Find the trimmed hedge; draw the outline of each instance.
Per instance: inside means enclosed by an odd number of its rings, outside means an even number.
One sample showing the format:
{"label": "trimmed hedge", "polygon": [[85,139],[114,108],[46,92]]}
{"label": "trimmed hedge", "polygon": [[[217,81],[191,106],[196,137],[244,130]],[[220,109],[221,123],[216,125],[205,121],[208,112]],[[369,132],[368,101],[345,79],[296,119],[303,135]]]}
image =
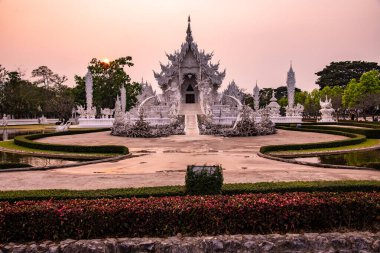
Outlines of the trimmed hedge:
{"label": "trimmed hedge", "polygon": [[[45,190],[33,190],[11,191],[0,191],[0,201],[7,201],[11,202],[27,200],[46,200],[53,199],[57,200],[72,199],[88,199],[111,198],[130,198],[135,197],[139,198],[150,197],[177,196],[181,196],[186,195],[184,186],[164,186],[160,187],[128,188],[103,189],[95,190],[63,190],[59,189]],[[298,192],[339,192],[366,191],[370,192],[375,191],[380,192],[380,181],[366,181],[346,180],[344,181],[311,181],[281,182],[240,183],[236,184],[224,184],[222,187],[222,195],[228,195],[254,193],[275,193]]]}
{"label": "trimmed hedge", "polygon": [[341,131],[345,132],[358,134],[366,136],[367,138],[376,139],[380,139],[380,129],[365,129],[357,128],[341,127],[337,128],[337,127],[330,126],[308,125],[307,126],[303,126],[303,128],[311,129],[315,129],[334,130]]}
{"label": "trimmed hedge", "polygon": [[329,148],[345,146],[353,145],[362,143],[362,142],[366,141],[366,136],[358,134],[341,131],[327,129],[303,127],[299,128],[287,126],[276,126],[276,128],[281,129],[293,131],[313,132],[339,135],[343,136],[350,137],[350,139],[341,140],[328,142],[308,143],[298,144],[273,145],[267,146],[263,146],[259,149],[261,153],[266,153],[276,151],[299,150],[321,148]]}
{"label": "trimmed hedge", "polygon": [[368,193],[359,192],[343,193],[325,193],[248,194],[229,196],[190,196],[174,197],[88,200],[63,200],[27,201],[12,203],[0,202],[0,241],[4,242],[75,239],[86,239],[104,237],[174,236],[179,233],[186,235],[207,234],[211,235],[220,234],[231,234],[316,232],[346,229],[354,230],[374,230],[380,201],[380,193],[376,192]]}
{"label": "trimmed hedge", "polygon": [[22,163],[0,163],[0,169],[18,168],[32,167],[31,165]]}
{"label": "trimmed hedge", "polygon": [[91,146],[71,145],[53,144],[33,141],[42,138],[50,137],[54,136],[71,135],[88,133],[105,131],[110,129],[96,129],[94,130],[76,130],[72,131],[51,133],[16,136],[14,139],[14,144],[21,146],[35,149],[55,151],[69,152],[82,153],[107,153],[124,154],[128,154],[129,152],[128,148],[124,146],[112,145]]}

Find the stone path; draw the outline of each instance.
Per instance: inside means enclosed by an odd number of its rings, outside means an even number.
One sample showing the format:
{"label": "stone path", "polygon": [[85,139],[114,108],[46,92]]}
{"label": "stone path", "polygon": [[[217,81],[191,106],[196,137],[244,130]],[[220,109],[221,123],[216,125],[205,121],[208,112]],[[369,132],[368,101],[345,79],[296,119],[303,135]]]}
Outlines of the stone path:
{"label": "stone path", "polygon": [[185,115],[185,132],[187,136],[199,136],[199,131],[197,119],[197,115],[193,115],[195,114],[191,115]]}
{"label": "stone path", "polygon": [[257,153],[262,145],[270,145],[292,143],[304,143],[340,140],[346,137],[314,133],[279,130],[276,135],[249,137],[236,137],[232,138],[208,136],[176,136],[148,139],[111,136],[109,132],[90,133],[73,136],[60,136],[45,138],[42,142],[85,145],[127,145],[135,157],[119,161],[56,170],[8,173],[0,173],[0,190],[33,189],[47,189],[51,188],[72,189],[86,189],[132,187],[172,185],[184,185],[186,166],[192,164],[205,165],[221,164],[224,169],[224,182],[229,183],[240,183],[271,181],[296,181],[356,179],[361,180],[380,180],[380,171],[361,170],[327,169],[280,162],[259,157]]}

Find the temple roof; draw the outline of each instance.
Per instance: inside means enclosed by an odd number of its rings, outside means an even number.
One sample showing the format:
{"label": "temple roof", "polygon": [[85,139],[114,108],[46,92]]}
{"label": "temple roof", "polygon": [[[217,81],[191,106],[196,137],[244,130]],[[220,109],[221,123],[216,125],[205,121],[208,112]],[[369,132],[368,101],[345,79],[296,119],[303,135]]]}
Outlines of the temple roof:
{"label": "temple roof", "polygon": [[178,72],[188,52],[190,52],[193,54],[196,61],[201,70],[203,78],[205,75],[210,81],[213,85],[220,86],[225,76],[225,69],[223,72],[219,72],[219,62],[215,64],[211,63],[213,53],[207,53],[203,50],[198,50],[198,45],[194,42],[192,34],[191,25],[191,20],[189,15],[188,20],[188,24],[186,32],[186,40],[181,46],[180,50],[175,51],[173,54],[166,54],[169,61],[166,65],[160,63],[161,71],[160,73],[154,72],[154,76],[161,88],[166,85],[167,85],[169,81],[178,76]]}

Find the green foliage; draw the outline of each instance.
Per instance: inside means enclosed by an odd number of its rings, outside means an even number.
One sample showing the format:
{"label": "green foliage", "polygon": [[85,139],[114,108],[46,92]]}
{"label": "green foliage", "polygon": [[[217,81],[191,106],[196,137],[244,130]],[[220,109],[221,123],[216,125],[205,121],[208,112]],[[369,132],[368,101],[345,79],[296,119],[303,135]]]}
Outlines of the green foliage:
{"label": "green foliage", "polygon": [[[0,201],[7,201],[12,202],[26,200],[46,200],[53,199],[57,200],[72,199],[78,199],[123,198],[135,198],[174,196],[181,196],[186,195],[185,186],[163,186],[159,187],[125,188],[87,190],[71,190],[59,189],[35,190],[0,191]],[[270,182],[248,183],[222,184],[222,195],[228,195],[250,193],[275,193],[298,192],[347,192],[358,191],[365,192],[380,191],[380,181],[340,180],[342,181],[305,181],[283,182]]]}
{"label": "green foliage", "polygon": [[358,83],[356,79],[352,79],[347,86],[344,92],[343,97],[343,104],[348,108],[357,113],[360,110],[365,113],[369,113],[374,116],[380,104],[380,74],[378,70],[375,70],[364,73],[361,77]]}
{"label": "green foliage", "polygon": [[[23,78],[21,73],[14,71],[7,71],[3,68],[0,68],[0,76],[1,80],[0,91],[0,113],[10,114],[17,118],[28,118],[39,117],[43,115],[48,117],[55,118],[57,117],[67,119],[71,116],[71,111],[74,105],[72,89],[61,84],[66,80],[66,77],[60,77],[45,66],[42,66],[33,72],[37,78],[42,70],[46,75],[41,79],[34,82],[31,82]],[[44,84],[42,87],[39,87],[40,82]],[[34,72],[38,70],[38,73]]]}
{"label": "green foliage", "polygon": [[64,132],[60,132],[41,134],[27,135],[17,136],[13,139],[15,144],[21,146],[35,149],[55,151],[69,152],[84,153],[107,153],[124,154],[128,154],[129,152],[127,147],[123,146],[110,145],[94,146],[69,145],[55,144],[45,143],[33,141],[42,138],[54,136],[69,135],[88,133],[93,132],[99,131],[103,131],[106,129],[97,129],[95,130],[77,130]]}
{"label": "green foliage", "polygon": [[373,70],[380,70],[380,66],[376,62],[354,61],[344,61],[340,62],[332,62],[321,71],[315,73],[318,77],[316,82],[322,90],[326,86],[339,86],[344,87],[353,79],[359,79],[363,73]]}
{"label": "green foliage", "polygon": [[36,78],[40,78],[33,82],[38,85],[43,84],[45,88],[47,88],[51,85],[61,85],[66,81],[68,80],[66,76],[58,76],[60,75],[54,73],[51,69],[46,66],[41,66],[32,71],[32,77]]}
{"label": "green foliage", "polygon": [[186,193],[192,195],[207,195],[220,194],[222,189],[223,181],[223,172],[221,166],[202,166],[188,165],[185,180],[185,185]]}
{"label": "green foliage", "polygon": [[318,115],[319,115],[320,104],[319,102],[321,97],[320,92],[318,89],[313,89],[309,94],[308,92],[305,99],[304,108],[304,114],[315,117]]}
{"label": "green foliage", "polygon": [[15,168],[19,168],[32,167],[32,166],[28,164],[18,163],[0,163],[0,170],[3,169]]}
{"label": "green foliage", "polygon": [[[131,82],[129,75],[125,71],[124,66],[133,67],[132,58],[129,56],[116,59],[110,62],[109,64],[95,58],[92,59],[88,67],[93,76],[93,103],[98,109],[103,108],[113,108],[115,104],[115,99],[120,92],[120,88],[124,85],[126,89],[126,110],[128,110],[134,106],[137,101],[136,97],[139,93],[141,89],[141,85],[135,82]],[[85,78],[77,75],[75,77],[75,81],[77,85],[74,89],[75,101],[78,104],[85,105],[86,98],[85,95]]]}

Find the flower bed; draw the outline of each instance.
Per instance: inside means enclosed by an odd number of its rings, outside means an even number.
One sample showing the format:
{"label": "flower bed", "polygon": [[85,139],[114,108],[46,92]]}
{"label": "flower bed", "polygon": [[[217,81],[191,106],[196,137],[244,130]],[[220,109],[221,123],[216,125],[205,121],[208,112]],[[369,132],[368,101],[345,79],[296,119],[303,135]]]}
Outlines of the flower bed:
{"label": "flower bed", "polygon": [[198,196],[147,198],[84,200],[63,200],[8,202],[0,202],[0,242],[40,240],[54,240],[70,238],[78,239],[83,238],[92,238],[112,236],[170,236],[179,233],[189,235],[200,234],[279,233],[303,231],[322,231],[344,229],[353,229],[360,230],[373,228],[379,210],[380,196],[379,192],[366,193],[362,192],[340,193],[326,193],[247,194],[230,196]]}

